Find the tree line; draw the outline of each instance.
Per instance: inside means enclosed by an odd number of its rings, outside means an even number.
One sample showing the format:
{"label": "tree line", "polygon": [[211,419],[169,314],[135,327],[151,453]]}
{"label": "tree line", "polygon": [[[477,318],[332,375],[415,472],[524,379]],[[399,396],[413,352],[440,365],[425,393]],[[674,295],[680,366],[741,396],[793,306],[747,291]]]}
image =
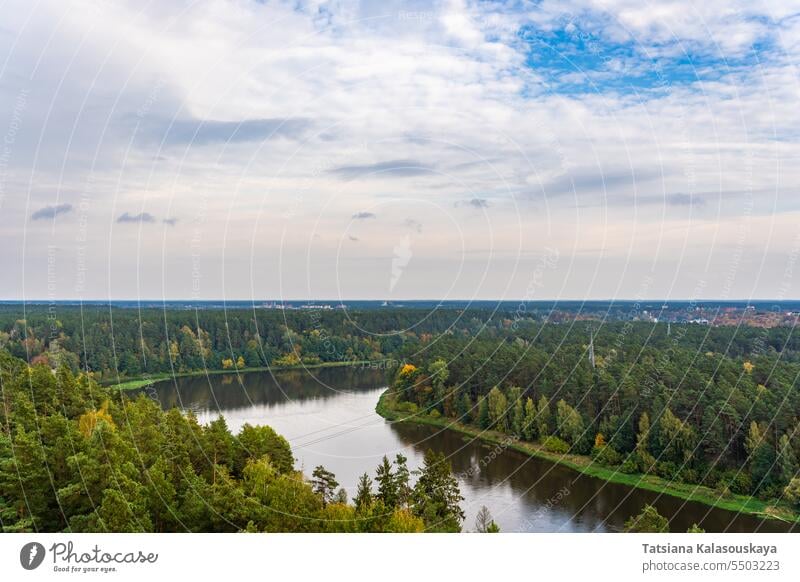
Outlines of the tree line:
{"label": "tree line", "polygon": [[403,344],[429,341],[432,337],[458,329],[460,334],[475,331],[491,319],[491,314],[477,311],[466,318],[456,311],[440,311],[430,314],[416,310],[344,312],[340,311],[288,311],[257,309],[216,310],[146,309],[140,310],[94,306],[60,306],[53,312],[45,306],[33,305],[24,310],[15,306],[0,306],[0,348],[30,363],[44,363],[54,369],[63,362],[75,372],[90,370],[99,381],[113,381],[145,375],[205,370],[218,370],[273,366],[298,366],[334,362],[376,361],[382,359],[398,350]]}
{"label": "tree line", "polygon": [[[493,385],[506,379],[519,385],[540,367],[557,346],[560,359],[572,357],[571,351],[584,349],[589,335],[586,322],[544,323],[541,315],[483,309],[441,309],[429,311],[415,308],[326,310],[210,309],[131,309],[92,305],[82,307],[61,305],[54,309],[41,305],[26,306],[0,305],[0,348],[30,363],[45,363],[54,369],[63,362],[74,371],[91,371],[102,383],[153,374],[275,366],[297,366],[336,362],[373,361],[402,358],[414,359],[416,353],[425,352],[427,358],[446,357],[462,342],[470,343],[470,357],[461,359],[467,365],[460,379],[472,383],[487,380]],[[597,326],[593,339],[605,360],[627,359],[644,347],[640,361],[658,360],[663,353],[671,353],[676,344],[689,351],[698,350],[740,358],[755,352],[784,361],[798,361],[800,342],[790,328],[713,328],[695,325],[660,324],[614,320]],[[487,366],[484,357],[498,360]],[[494,353],[497,344],[509,345]],[[481,374],[471,374],[480,367]]]}

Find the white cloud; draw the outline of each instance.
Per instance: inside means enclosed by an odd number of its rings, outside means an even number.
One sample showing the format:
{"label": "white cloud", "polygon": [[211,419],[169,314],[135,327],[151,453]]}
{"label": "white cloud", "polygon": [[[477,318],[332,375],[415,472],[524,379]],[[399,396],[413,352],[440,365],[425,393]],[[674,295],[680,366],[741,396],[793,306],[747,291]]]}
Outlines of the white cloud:
{"label": "white cloud", "polygon": [[[350,265],[360,259],[380,260],[370,248],[392,248],[408,215],[425,221],[411,269],[398,290],[428,297],[452,288],[456,296],[524,293],[527,284],[513,260],[494,259],[491,285],[483,280],[487,265],[464,253],[463,270],[441,267],[470,239],[466,248],[493,248],[495,257],[523,257],[543,244],[558,243],[562,256],[625,265],[632,244],[637,252],[677,261],[695,222],[717,225],[708,245],[756,217],[786,238],[792,224],[779,216],[797,211],[793,187],[800,175],[796,161],[800,120],[796,58],[800,52],[798,7],[744,2],[545,1],[513,14],[501,3],[87,3],[85,11],[53,2],[9,8],[0,47],[9,56],[0,73],[0,132],[12,123],[10,115],[21,92],[27,96],[16,139],[2,176],[4,268],[18,272],[53,241],[75,256],[76,223],[97,250],[88,295],[129,294],[131,280],[142,281],[134,291],[148,296],[188,296],[192,278],[186,269],[160,269],[192,258],[183,247],[195,238],[206,265],[204,296],[337,294],[337,248],[329,242],[360,238],[345,250]],[[591,91],[562,93],[548,71],[529,65],[519,26],[586,36],[602,52],[610,43],[633,43],[633,54],[612,59],[596,70],[561,70],[561,82],[590,82]],[[712,61],[704,82],[670,78],[657,90],[644,84],[620,90],[612,83],[629,70],[643,77],[687,52]],[[72,204],[74,215],[50,231],[31,235],[23,249],[18,237],[33,209]],[[601,296],[623,279],[604,268],[592,288],[566,274],[548,290],[570,296]],[[143,240],[138,229],[112,227],[119,216],[182,217],[149,227],[160,234]],[[368,232],[348,233],[349,217],[373,208],[382,217],[394,217],[397,233],[386,226],[390,221],[357,221]],[[706,259],[683,258],[685,289]],[[490,200],[483,212],[455,212],[456,202]],[[357,290],[358,270],[346,268],[340,284]],[[767,255],[777,249],[774,239],[759,239],[751,244]],[[5,282],[0,296],[19,296],[21,287]],[[114,276],[109,278],[108,254],[114,252]],[[308,233],[329,246],[317,248]],[[754,42],[767,48],[753,56]],[[630,297],[637,284],[619,291]]]}

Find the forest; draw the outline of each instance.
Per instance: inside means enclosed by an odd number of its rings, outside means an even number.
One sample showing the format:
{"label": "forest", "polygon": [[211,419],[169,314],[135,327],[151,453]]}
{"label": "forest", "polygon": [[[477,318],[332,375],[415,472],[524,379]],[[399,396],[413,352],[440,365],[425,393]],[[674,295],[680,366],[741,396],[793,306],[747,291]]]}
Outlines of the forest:
{"label": "forest", "polygon": [[[373,479],[367,474],[355,502],[347,502],[323,467],[308,482],[293,469],[288,445],[267,427],[247,427],[233,436],[222,421],[202,427],[191,414],[163,410],[145,398],[132,399],[107,386],[130,378],[219,370],[366,362],[385,368],[393,389],[387,402],[408,417],[431,419],[504,435],[556,455],[579,455],[616,473],[657,476],[667,481],[709,487],[720,500],[742,495],[765,501],[776,516],[796,520],[800,506],[800,392],[800,345],[791,328],[722,327],[629,321],[550,323],[512,313],[483,310],[330,310],[326,311],[226,310],[142,310],[101,307],[49,309],[42,306],[24,312],[12,307],[0,308],[0,342],[4,408],[1,451],[3,527],[83,531],[106,527],[114,530],[279,531],[310,531],[347,525],[373,531],[456,530],[462,519],[455,490],[431,505],[418,496],[367,492]],[[402,459],[396,459],[373,480],[380,485],[387,472],[405,479]],[[437,466],[445,480],[446,461],[432,456],[425,463],[431,473]],[[131,515],[123,513],[119,491],[135,500]],[[88,481],[78,477],[87,463],[96,467]],[[415,484],[402,482],[399,489],[425,487],[421,475]]]}
{"label": "forest", "polygon": [[377,360],[396,351],[406,342],[424,341],[444,333],[473,333],[486,326],[503,325],[492,321],[490,311],[475,311],[465,315],[459,311],[445,310],[432,313],[411,309],[386,312],[370,310],[360,312],[324,311],[232,310],[132,309],[91,306],[82,307],[60,306],[56,309],[37,304],[24,310],[15,306],[0,306],[0,348],[31,363],[44,363],[54,368],[63,362],[75,372],[89,370],[98,381],[109,383],[148,374],[170,374],[201,370],[231,370],[271,366],[287,367],[325,363]]}
{"label": "forest", "polygon": [[699,342],[680,328],[669,336],[657,328],[650,337],[622,338],[623,328],[612,327],[595,334],[561,335],[558,330],[541,330],[537,336],[518,335],[512,340],[445,338],[423,351],[404,349],[398,357],[405,364],[396,372],[389,404],[408,417],[446,419],[483,431],[505,434],[521,442],[530,442],[555,455],[581,455],[623,474],[655,475],[671,482],[702,485],[713,489],[721,499],[737,494],[770,501],[775,512],[794,520],[800,507],[798,460],[800,453],[800,394],[797,389],[800,370],[795,354],[776,350],[775,337],[764,329],[749,337],[749,346],[730,330],[706,329],[708,340]]}
{"label": "forest", "polygon": [[[407,357],[417,352],[445,355],[454,349],[450,342],[482,340],[470,348],[479,357],[494,345],[513,344],[496,355],[505,358],[505,372],[473,376],[474,381],[493,381],[502,377],[521,386],[532,365],[556,345],[569,352],[585,351],[591,329],[595,326],[594,343],[602,357],[635,357],[640,346],[647,345],[644,361],[655,353],[669,353],[677,349],[700,350],[737,358],[754,353],[781,357],[783,361],[800,359],[800,340],[788,326],[769,329],[673,325],[674,333],[667,335],[667,325],[630,321],[547,323],[525,310],[504,311],[485,309],[426,309],[411,308],[348,310],[188,309],[122,308],[96,305],[56,306],[38,305],[0,305],[0,348],[30,363],[44,363],[53,368],[64,362],[73,372],[86,371],[103,384],[149,375],[172,374],[203,370],[230,370],[274,366],[289,367],[324,363],[375,361]],[[486,362],[471,357],[468,367],[486,369]],[[492,370],[503,369],[504,365],[489,365]]]}
{"label": "forest", "polygon": [[201,426],[194,415],[174,408],[163,412],[157,403],[141,394],[134,398],[102,386],[85,373],[75,376],[65,363],[53,371],[43,363],[30,365],[0,350],[0,385],[3,394],[0,415],[0,525],[4,532],[416,532],[460,531],[464,515],[459,505],[462,499],[447,459],[429,450],[419,471],[409,471],[401,454],[393,462],[384,457],[373,478],[362,475],[356,496],[350,500],[332,473],[319,465],[309,477],[296,470],[290,444],[270,427],[245,425],[234,436],[222,418]]}

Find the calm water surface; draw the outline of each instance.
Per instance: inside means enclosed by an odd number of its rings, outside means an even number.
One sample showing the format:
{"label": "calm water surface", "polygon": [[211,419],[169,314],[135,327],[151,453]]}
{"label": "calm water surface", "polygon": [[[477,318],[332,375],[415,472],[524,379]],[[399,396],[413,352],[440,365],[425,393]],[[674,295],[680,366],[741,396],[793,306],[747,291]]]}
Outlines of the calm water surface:
{"label": "calm water surface", "polygon": [[290,441],[299,468],[308,474],[320,463],[333,472],[352,497],[358,477],[366,471],[372,476],[383,455],[393,458],[399,451],[408,457],[410,469],[418,467],[427,448],[446,453],[459,480],[466,517],[464,529],[473,529],[475,516],[482,505],[486,505],[504,532],[593,532],[618,531],[628,517],[638,513],[646,502],[654,504],[662,515],[669,516],[671,531],[684,531],[695,521],[708,531],[786,531],[790,527],[779,522],[761,520],[587,477],[548,462],[467,438],[455,432],[422,425],[388,423],[373,410],[385,385],[383,371],[354,368],[323,368],[314,370],[267,373],[180,378],[153,386],[163,408],[177,407],[194,410],[202,423],[223,415],[234,433],[245,423],[270,425]]}

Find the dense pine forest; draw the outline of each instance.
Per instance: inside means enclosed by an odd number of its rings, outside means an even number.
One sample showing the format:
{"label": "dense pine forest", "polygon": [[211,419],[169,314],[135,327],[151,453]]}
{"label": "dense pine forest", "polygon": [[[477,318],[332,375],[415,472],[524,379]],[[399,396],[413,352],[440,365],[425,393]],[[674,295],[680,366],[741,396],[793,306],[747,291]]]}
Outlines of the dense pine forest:
{"label": "dense pine forest", "polygon": [[548,323],[508,312],[447,310],[429,312],[414,309],[326,311],[222,310],[149,310],[61,307],[55,315],[44,306],[23,312],[5,306],[0,312],[0,365],[4,406],[0,439],[0,509],[5,530],[80,531],[457,531],[461,526],[458,489],[443,458],[431,453],[414,485],[401,458],[385,462],[373,478],[364,475],[358,496],[350,503],[323,466],[307,477],[295,471],[288,443],[268,427],[246,427],[234,436],[221,419],[204,427],[190,414],[161,409],[146,397],[132,398],[104,385],[125,379],[206,370],[234,370],[270,366],[288,367],[368,361],[385,368],[392,387],[388,403],[409,418],[441,420],[534,445],[555,455],[581,455],[617,473],[657,476],[671,482],[708,487],[721,499],[745,495],[768,502],[774,516],[795,520],[800,503],[800,393],[800,345],[791,328],[716,327],[627,321]]}
{"label": "dense pine forest", "polygon": [[0,412],[0,523],[3,531],[140,532],[194,531],[199,532],[392,532],[459,531],[463,517],[457,483],[444,456],[429,451],[421,470],[409,472],[402,455],[377,467],[374,481],[367,473],[362,476],[356,497],[350,501],[333,474],[320,465],[307,477],[296,470],[289,443],[268,426],[245,426],[234,436],[222,418],[201,426],[194,415],[174,409],[162,411],[156,402],[141,395],[134,399],[100,386],[85,373],[76,377],[65,364],[54,371],[42,363],[32,366],[0,350],[0,382],[3,406]]}
{"label": "dense pine forest", "polygon": [[668,336],[665,326],[633,327],[610,325],[597,331],[540,327],[499,339],[442,338],[423,351],[405,347],[398,359],[405,363],[398,371],[392,394],[393,406],[406,415],[447,419],[485,431],[500,432],[520,441],[536,443],[550,453],[590,456],[597,463],[622,473],[655,475],[674,482],[703,485],[714,489],[722,499],[733,494],[756,496],[786,509],[800,504],[798,461],[800,454],[800,367],[795,351],[785,348],[788,330],[716,329],[693,326],[672,328]]}

